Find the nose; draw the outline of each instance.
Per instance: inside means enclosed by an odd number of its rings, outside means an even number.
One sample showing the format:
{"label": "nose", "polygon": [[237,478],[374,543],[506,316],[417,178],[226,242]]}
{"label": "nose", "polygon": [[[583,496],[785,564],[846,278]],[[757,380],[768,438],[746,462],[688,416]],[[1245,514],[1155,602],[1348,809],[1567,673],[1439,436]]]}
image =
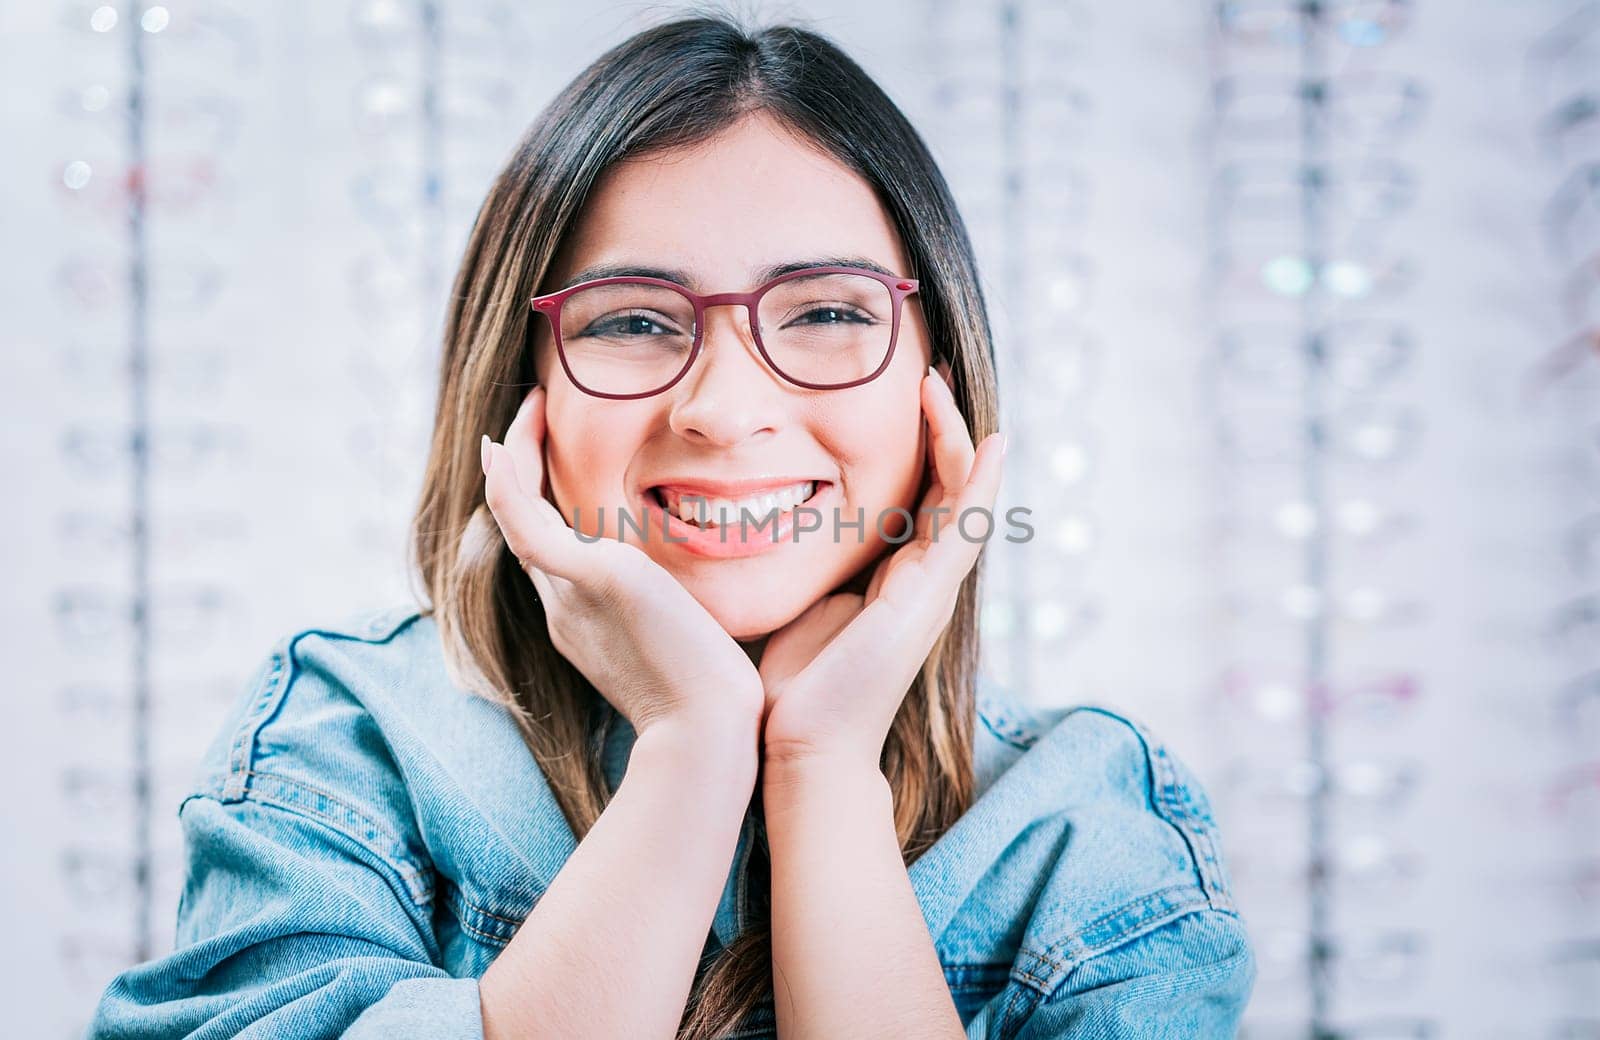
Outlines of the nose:
{"label": "nose", "polygon": [[740,306],[708,307],[701,349],[689,372],[669,392],[673,398],[668,425],[683,438],[729,447],[753,436],[773,430],[781,413],[784,388],[781,378],[764,363],[750,333],[748,311]]}

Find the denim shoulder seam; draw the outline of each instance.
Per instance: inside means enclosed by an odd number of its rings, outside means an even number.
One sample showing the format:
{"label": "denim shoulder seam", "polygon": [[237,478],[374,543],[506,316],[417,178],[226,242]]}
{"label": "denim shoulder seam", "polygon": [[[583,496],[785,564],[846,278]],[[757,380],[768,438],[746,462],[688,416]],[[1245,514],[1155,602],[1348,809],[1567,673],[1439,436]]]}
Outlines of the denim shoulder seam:
{"label": "denim shoulder seam", "polygon": [[1070,712],[1085,711],[1103,715],[1126,726],[1139,740],[1146,767],[1146,799],[1152,811],[1177,831],[1184,841],[1201,886],[1212,906],[1220,910],[1234,911],[1236,906],[1223,872],[1213,825],[1177,795],[1180,788],[1176,764],[1164,745],[1153,737],[1143,725],[1124,715],[1100,706],[1084,705],[1072,708]]}
{"label": "denim shoulder seam", "polygon": [[[1067,943],[1052,945],[1046,952],[1042,970],[1036,973],[1012,973],[1014,985],[1009,999],[998,1015],[993,1034],[1002,1040],[1009,1040],[1017,1034],[1030,1016],[1040,1009],[1061,999],[1061,991],[1071,973],[1094,958],[1109,953],[1133,939],[1194,915],[1216,914],[1240,922],[1237,910],[1215,908],[1198,888],[1191,886],[1175,886],[1148,895],[1127,905],[1123,910],[1144,911],[1139,928],[1081,955],[1060,956],[1057,951]],[[1230,961],[1251,956],[1247,951],[1229,958]]]}
{"label": "denim shoulder seam", "polygon": [[999,740],[1019,750],[1028,751],[1038,740],[1041,735],[1039,728],[1019,719],[1012,719],[1001,704],[986,694],[980,694],[976,699],[976,711],[984,727]]}
{"label": "denim shoulder seam", "polygon": [[[1011,974],[1012,979],[1029,992],[1029,1004],[1049,999],[1074,969],[1086,962],[1120,947],[1183,916],[1213,907],[1211,900],[1200,887],[1193,885],[1174,885],[1145,894],[1114,909],[1042,948],[1031,948],[1025,944],[1019,949]],[[1028,1008],[1011,1009],[1007,1012],[1027,1013]]]}
{"label": "denim shoulder seam", "polygon": [[412,901],[424,908],[433,901],[433,872],[431,867],[414,855],[401,838],[379,821],[339,798],[310,784],[280,774],[252,771],[250,786],[241,798],[225,798],[209,793],[192,793],[180,803],[179,812],[193,798],[208,798],[221,802],[245,802],[268,806],[321,824],[362,849],[397,878]]}
{"label": "denim shoulder seam", "polygon": [[372,616],[360,632],[337,628],[306,628],[282,637],[275,646],[258,682],[258,691],[254,701],[245,712],[232,741],[229,754],[229,770],[222,793],[223,799],[234,800],[243,796],[254,759],[256,744],[261,730],[274,718],[286,699],[298,669],[295,648],[302,639],[313,635],[331,639],[364,642],[376,645],[388,642],[418,616],[417,612],[395,609]]}

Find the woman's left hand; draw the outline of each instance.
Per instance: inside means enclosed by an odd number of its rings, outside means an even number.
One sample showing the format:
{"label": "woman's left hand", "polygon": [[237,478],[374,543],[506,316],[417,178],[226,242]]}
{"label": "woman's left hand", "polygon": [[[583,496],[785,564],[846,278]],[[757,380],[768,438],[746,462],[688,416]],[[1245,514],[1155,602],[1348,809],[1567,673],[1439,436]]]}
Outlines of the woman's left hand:
{"label": "woman's left hand", "polygon": [[1004,436],[992,433],[975,449],[955,399],[943,378],[931,369],[920,385],[932,479],[915,518],[914,534],[877,563],[864,595],[842,591],[825,596],[767,639],[758,664],[764,690],[763,763],[789,764],[813,760],[875,770],[894,717],[932,647],[952,617],[962,582],[975,564],[985,543],[964,538],[956,524],[964,512],[978,507],[990,514],[981,530],[992,534],[993,507],[1000,483]]}

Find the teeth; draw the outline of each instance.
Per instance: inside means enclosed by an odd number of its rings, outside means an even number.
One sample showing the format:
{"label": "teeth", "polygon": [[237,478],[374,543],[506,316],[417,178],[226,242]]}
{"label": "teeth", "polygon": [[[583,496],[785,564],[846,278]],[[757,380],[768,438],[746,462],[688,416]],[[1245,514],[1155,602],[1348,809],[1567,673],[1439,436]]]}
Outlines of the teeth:
{"label": "teeth", "polygon": [[815,490],[815,481],[807,481],[769,493],[737,499],[713,498],[698,498],[692,495],[669,494],[665,496],[669,509],[683,521],[701,526],[719,526],[736,524],[745,513],[749,522],[762,521],[775,511],[782,514],[810,498]]}

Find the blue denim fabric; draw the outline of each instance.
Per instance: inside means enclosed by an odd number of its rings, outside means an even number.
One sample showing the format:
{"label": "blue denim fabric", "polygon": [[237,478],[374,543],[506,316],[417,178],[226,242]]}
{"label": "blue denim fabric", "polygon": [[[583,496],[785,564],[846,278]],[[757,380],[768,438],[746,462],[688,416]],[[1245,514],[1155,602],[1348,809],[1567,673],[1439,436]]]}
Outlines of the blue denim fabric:
{"label": "blue denim fabric", "polygon": [[[288,635],[266,657],[208,750],[195,788],[177,809],[189,857],[173,952],[120,973],[104,991],[88,1035],[98,1038],[413,1038],[476,1040],[482,1037],[477,982],[577,845],[543,775],[503,706],[460,692],[447,675],[433,618],[401,606]],[[907,869],[971,1040],[1232,1037],[1252,986],[1255,961],[1231,892],[1207,798],[1185,767],[1136,722],[1097,707],[1033,710],[987,679],[981,681],[974,757],[980,797],[958,822]],[[759,820],[746,816],[706,950],[731,941],[748,924],[744,875]],[[613,786],[621,781],[634,733],[619,716],[602,761]],[[729,1037],[773,1037],[776,1024],[767,1004]]]}

